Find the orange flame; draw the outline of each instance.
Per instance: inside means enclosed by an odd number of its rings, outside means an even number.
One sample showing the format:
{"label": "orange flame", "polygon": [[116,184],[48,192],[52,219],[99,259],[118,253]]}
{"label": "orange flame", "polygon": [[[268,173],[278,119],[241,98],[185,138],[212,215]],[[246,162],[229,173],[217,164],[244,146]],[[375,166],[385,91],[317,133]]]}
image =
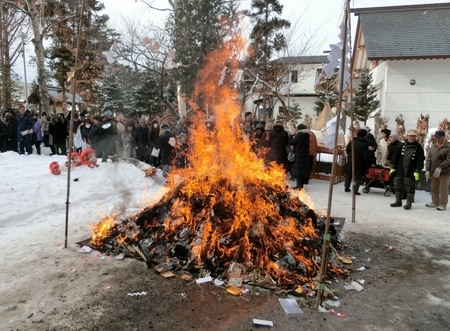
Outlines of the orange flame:
{"label": "orange flame", "polygon": [[[290,196],[286,191],[286,179],[284,167],[274,164],[267,165],[251,151],[248,139],[242,133],[240,126],[241,103],[236,89],[231,88],[239,66],[239,58],[245,42],[238,36],[231,39],[221,47],[206,57],[204,68],[200,70],[196,90],[196,100],[202,100],[200,105],[190,102],[196,113],[189,135],[189,160],[190,164],[188,169],[172,169],[166,183],[170,189],[162,200],[173,200],[171,208],[164,222],[164,233],[159,237],[167,240],[172,239],[185,229],[195,238],[190,243],[190,261],[198,265],[214,258],[246,264],[262,269],[288,283],[289,273],[282,263],[275,262],[277,254],[283,254],[296,260],[305,271],[304,275],[295,275],[296,280],[305,282],[313,271],[319,269],[318,263],[313,259],[305,257],[305,254],[318,256],[318,252],[309,247],[306,242],[313,239],[319,239],[311,217],[300,227],[297,218],[286,216],[304,210],[304,215],[311,211],[306,204],[312,205],[312,201],[304,192],[300,192],[297,197]],[[115,222],[109,218],[94,228],[93,243],[101,245],[101,239],[108,235]],[[135,233],[120,233],[116,238],[118,245],[137,238]],[[214,124],[212,132],[205,124],[212,116]],[[156,220],[148,219],[145,223],[149,229]],[[280,212],[280,208],[293,209],[284,214]],[[274,196],[283,196],[282,201],[275,201]]]}

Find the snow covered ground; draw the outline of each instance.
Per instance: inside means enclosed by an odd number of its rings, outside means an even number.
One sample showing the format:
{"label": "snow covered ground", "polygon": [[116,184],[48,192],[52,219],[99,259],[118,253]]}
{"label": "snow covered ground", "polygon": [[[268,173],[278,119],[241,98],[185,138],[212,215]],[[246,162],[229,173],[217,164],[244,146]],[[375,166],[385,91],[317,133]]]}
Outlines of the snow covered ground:
{"label": "snow covered ground", "polygon": [[[65,156],[34,155],[25,156],[9,152],[0,154],[0,252],[0,314],[1,324],[8,325],[10,329],[27,319],[29,312],[39,310],[48,314],[53,309],[55,316],[78,300],[85,300],[93,290],[98,291],[105,285],[103,277],[105,268],[125,267],[133,262],[129,260],[117,261],[110,259],[101,259],[99,254],[82,255],[78,251],[79,247],[75,243],[90,236],[89,224],[98,222],[102,215],[120,214],[130,215],[159,200],[165,192],[164,181],[161,174],[146,179],[145,173],[135,166],[126,162],[100,163],[99,167],[92,169],[84,166],[72,169],[71,181],[68,249],[63,249],[64,242],[67,187],[67,172],[57,176],[50,173],[48,166],[51,161],[65,162]],[[356,223],[351,223],[351,194],[344,193],[343,182],[333,186],[332,215],[347,218],[343,233],[370,234],[381,238],[380,246],[389,244],[401,247],[404,252],[420,251],[441,266],[450,266],[450,255],[433,258],[432,248],[448,246],[448,238],[450,231],[450,220],[449,211],[439,211],[425,207],[425,203],[430,201],[429,193],[418,191],[411,211],[388,207],[394,197],[384,197],[384,190],[374,188],[368,193],[356,197]],[[329,182],[312,180],[305,190],[314,203],[316,210],[327,210]],[[432,304],[447,302],[436,293],[427,299]],[[446,279],[445,285],[450,287],[450,280]],[[110,285],[114,280],[108,279]]]}

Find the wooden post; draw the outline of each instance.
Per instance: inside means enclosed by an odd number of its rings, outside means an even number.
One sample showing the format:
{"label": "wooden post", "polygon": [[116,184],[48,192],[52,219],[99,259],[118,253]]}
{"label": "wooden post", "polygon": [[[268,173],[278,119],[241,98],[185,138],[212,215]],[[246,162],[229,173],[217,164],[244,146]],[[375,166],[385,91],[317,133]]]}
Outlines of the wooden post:
{"label": "wooden post", "polygon": [[75,70],[72,85],[73,89],[72,92],[72,108],[70,117],[69,134],[69,148],[68,163],[67,186],[66,207],[65,230],[65,237],[64,248],[67,248],[68,236],[68,222],[69,216],[70,194],[71,156],[73,141],[73,131],[74,113],[76,110],[76,87],[78,60],[79,62],[80,45],[82,26],[82,21],[84,9],[84,0],[81,0],[81,4],[79,22],[77,38],[77,44],[75,60]]}
{"label": "wooden post", "polygon": [[[340,123],[339,119],[342,111],[342,103],[339,101],[336,113],[337,118],[336,122],[335,137],[334,135],[335,142],[332,167],[332,180],[330,180],[329,188],[327,212],[323,243],[320,273],[319,278],[319,283],[317,295],[316,306],[317,307],[322,304],[325,285],[324,285],[328,261],[328,254],[330,242],[330,236],[329,232],[330,222],[330,217],[332,204],[332,200],[334,181],[336,175],[337,159],[337,147]],[[350,11],[350,0],[346,0],[344,23],[345,24],[344,31],[343,46],[341,55],[339,100],[342,100],[344,80],[344,66],[347,49],[347,37],[348,23]]]}

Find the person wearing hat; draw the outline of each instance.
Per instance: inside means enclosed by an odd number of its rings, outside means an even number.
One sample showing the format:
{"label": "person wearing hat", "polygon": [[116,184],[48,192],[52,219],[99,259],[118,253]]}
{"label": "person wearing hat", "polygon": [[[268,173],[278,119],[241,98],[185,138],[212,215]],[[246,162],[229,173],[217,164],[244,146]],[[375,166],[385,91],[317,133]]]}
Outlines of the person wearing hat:
{"label": "person wearing hat", "polygon": [[450,177],[450,142],[446,140],[444,131],[439,130],[434,133],[434,142],[427,154],[425,168],[426,172],[425,174],[427,182],[431,177],[431,192],[432,202],[426,204],[427,207],[434,208],[441,211],[445,210],[448,202],[448,188]]}
{"label": "person wearing hat", "polygon": [[415,193],[415,182],[419,180],[420,176],[419,172],[423,169],[425,159],[424,150],[423,148],[417,140],[417,130],[409,130],[407,133],[407,139],[397,148],[393,157],[391,160],[392,167],[390,171],[391,175],[395,171],[394,185],[395,195],[395,202],[390,204],[391,207],[397,207],[402,206],[403,189],[405,188],[407,195],[407,202],[403,208],[407,210],[411,209]]}

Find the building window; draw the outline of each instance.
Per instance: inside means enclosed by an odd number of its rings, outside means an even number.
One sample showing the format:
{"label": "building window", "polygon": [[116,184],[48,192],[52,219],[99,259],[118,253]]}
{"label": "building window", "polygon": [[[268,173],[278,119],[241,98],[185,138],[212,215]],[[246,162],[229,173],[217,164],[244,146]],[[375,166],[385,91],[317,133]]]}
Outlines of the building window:
{"label": "building window", "polygon": [[292,83],[298,83],[298,71],[296,70],[291,70],[292,79]]}

